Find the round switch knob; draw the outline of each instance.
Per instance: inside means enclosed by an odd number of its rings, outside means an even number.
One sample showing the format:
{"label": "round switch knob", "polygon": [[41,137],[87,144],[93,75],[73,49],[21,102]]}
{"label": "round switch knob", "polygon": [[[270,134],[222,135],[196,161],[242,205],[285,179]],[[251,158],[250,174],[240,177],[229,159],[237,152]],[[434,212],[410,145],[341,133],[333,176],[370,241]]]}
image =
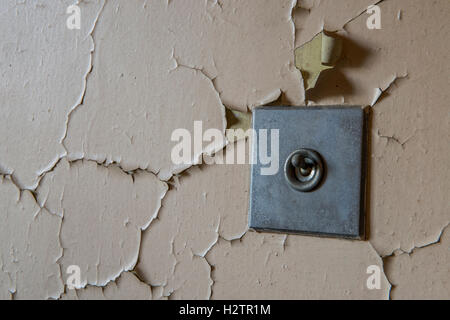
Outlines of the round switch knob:
{"label": "round switch knob", "polygon": [[289,185],[295,190],[303,192],[308,192],[314,190],[320,183],[324,174],[324,165],[321,156],[314,150],[302,148],[291,153],[286,160],[284,169],[285,177]]}

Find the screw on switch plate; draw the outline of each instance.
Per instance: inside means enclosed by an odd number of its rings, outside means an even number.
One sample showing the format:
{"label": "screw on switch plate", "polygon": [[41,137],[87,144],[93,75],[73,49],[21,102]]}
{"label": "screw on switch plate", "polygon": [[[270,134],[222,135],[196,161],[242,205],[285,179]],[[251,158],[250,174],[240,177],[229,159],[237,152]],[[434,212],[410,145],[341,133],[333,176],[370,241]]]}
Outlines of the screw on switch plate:
{"label": "screw on switch plate", "polygon": [[[261,129],[279,129],[279,161],[281,170],[272,175],[262,175],[260,169],[264,166],[257,162],[252,164],[249,215],[249,227],[258,231],[268,231],[359,239],[364,239],[366,170],[366,112],[360,107],[325,106],[327,107],[262,107],[253,109],[253,128],[256,132]],[[258,142],[254,138],[252,147],[256,150]]]}

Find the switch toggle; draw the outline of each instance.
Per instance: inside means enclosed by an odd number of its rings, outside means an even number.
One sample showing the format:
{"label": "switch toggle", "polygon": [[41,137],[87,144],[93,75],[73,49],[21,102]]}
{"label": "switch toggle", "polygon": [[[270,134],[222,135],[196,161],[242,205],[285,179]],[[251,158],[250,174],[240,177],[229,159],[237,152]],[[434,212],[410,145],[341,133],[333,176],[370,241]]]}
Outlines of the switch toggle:
{"label": "switch toggle", "polygon": [[286,180],[293,189],[303,192],[309,192],[318,187],[322,180],[324,173],[324,164],[319,153],[313,150],[302,148],[290,154],[285,163],[284,170]]}

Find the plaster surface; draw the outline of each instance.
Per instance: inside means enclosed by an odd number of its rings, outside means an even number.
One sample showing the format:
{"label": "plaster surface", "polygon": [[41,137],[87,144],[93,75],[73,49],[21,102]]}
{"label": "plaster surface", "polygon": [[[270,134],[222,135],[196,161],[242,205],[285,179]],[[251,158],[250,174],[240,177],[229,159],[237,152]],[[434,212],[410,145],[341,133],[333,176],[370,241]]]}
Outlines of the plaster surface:
{"label": "plaster surface", "polygon": [[[450,129],[448,78],[450,3],[446,0],[427,1],[413,0],[303,0],[199,0],[90,0],[26,1],[5,0],[0,3],[0,216],[0,299],[252,299],[361,299],[450,298],[449,207],[450,174],[448,144]],[[368,241],[352,241],[247,231],[249,165],[215,165],[197,164],[207,145],[195,151],[189,164],[178,166],[171,162],[171,133],[178,128],[193,130],[194,121],[203,121],[203,130],[215,128],[225,135],[227,108],[249,114],[254,107],[267,104],[303,105],[344,104],[371,107],[370,194]],[[301,73],[294,65],[294,52],[325,29],[344,39],[342,56],[336,66],[321,73],[313,89],[305,90]],[[367,6],[377,3],[381,11],[381,30],[367,29]],[[74,3],[82,11],[80,29],[68,29],[66,8]],[[67,287],[69,265],[79,265],[82,282],[77,290]],[[375,266],[381,269],[379,290],[367,288],[367,267]],[[243,139],[228,144],[232,147],[249,144]]]}

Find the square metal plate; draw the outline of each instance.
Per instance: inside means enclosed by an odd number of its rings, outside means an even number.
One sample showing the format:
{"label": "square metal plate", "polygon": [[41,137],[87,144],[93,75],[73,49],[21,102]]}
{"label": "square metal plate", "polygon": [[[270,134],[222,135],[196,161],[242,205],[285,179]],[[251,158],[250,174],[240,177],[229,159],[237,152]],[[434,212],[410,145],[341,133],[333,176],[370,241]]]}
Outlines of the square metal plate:
{"label": "square metal plate", "polygon": [[[358,239],[363,239],[365,228],[364,222],[366,174],[366,147],[367,143],[366,124],[366,112],[360,107],[351,107],[328,106],[324,107],[262,107],[253,109],[253,127],[258,135],[259,129],[279,129],[279,171],[273,175],[262,175],[260,169],[267,166],[258,161],[252,164],[249,215],[249,227],[258,231],[270,231]],[[306,148],[318,151],[324,162],[325,174],[318,188],[310,192],[301,192],[293,189],[286,180],[283,168],[289,155],[300,148]],[[258,148],[258,139],[253,139],[252,146],[254,153]],[[268,149],[270,153],[270,134],[268,133]]]}

